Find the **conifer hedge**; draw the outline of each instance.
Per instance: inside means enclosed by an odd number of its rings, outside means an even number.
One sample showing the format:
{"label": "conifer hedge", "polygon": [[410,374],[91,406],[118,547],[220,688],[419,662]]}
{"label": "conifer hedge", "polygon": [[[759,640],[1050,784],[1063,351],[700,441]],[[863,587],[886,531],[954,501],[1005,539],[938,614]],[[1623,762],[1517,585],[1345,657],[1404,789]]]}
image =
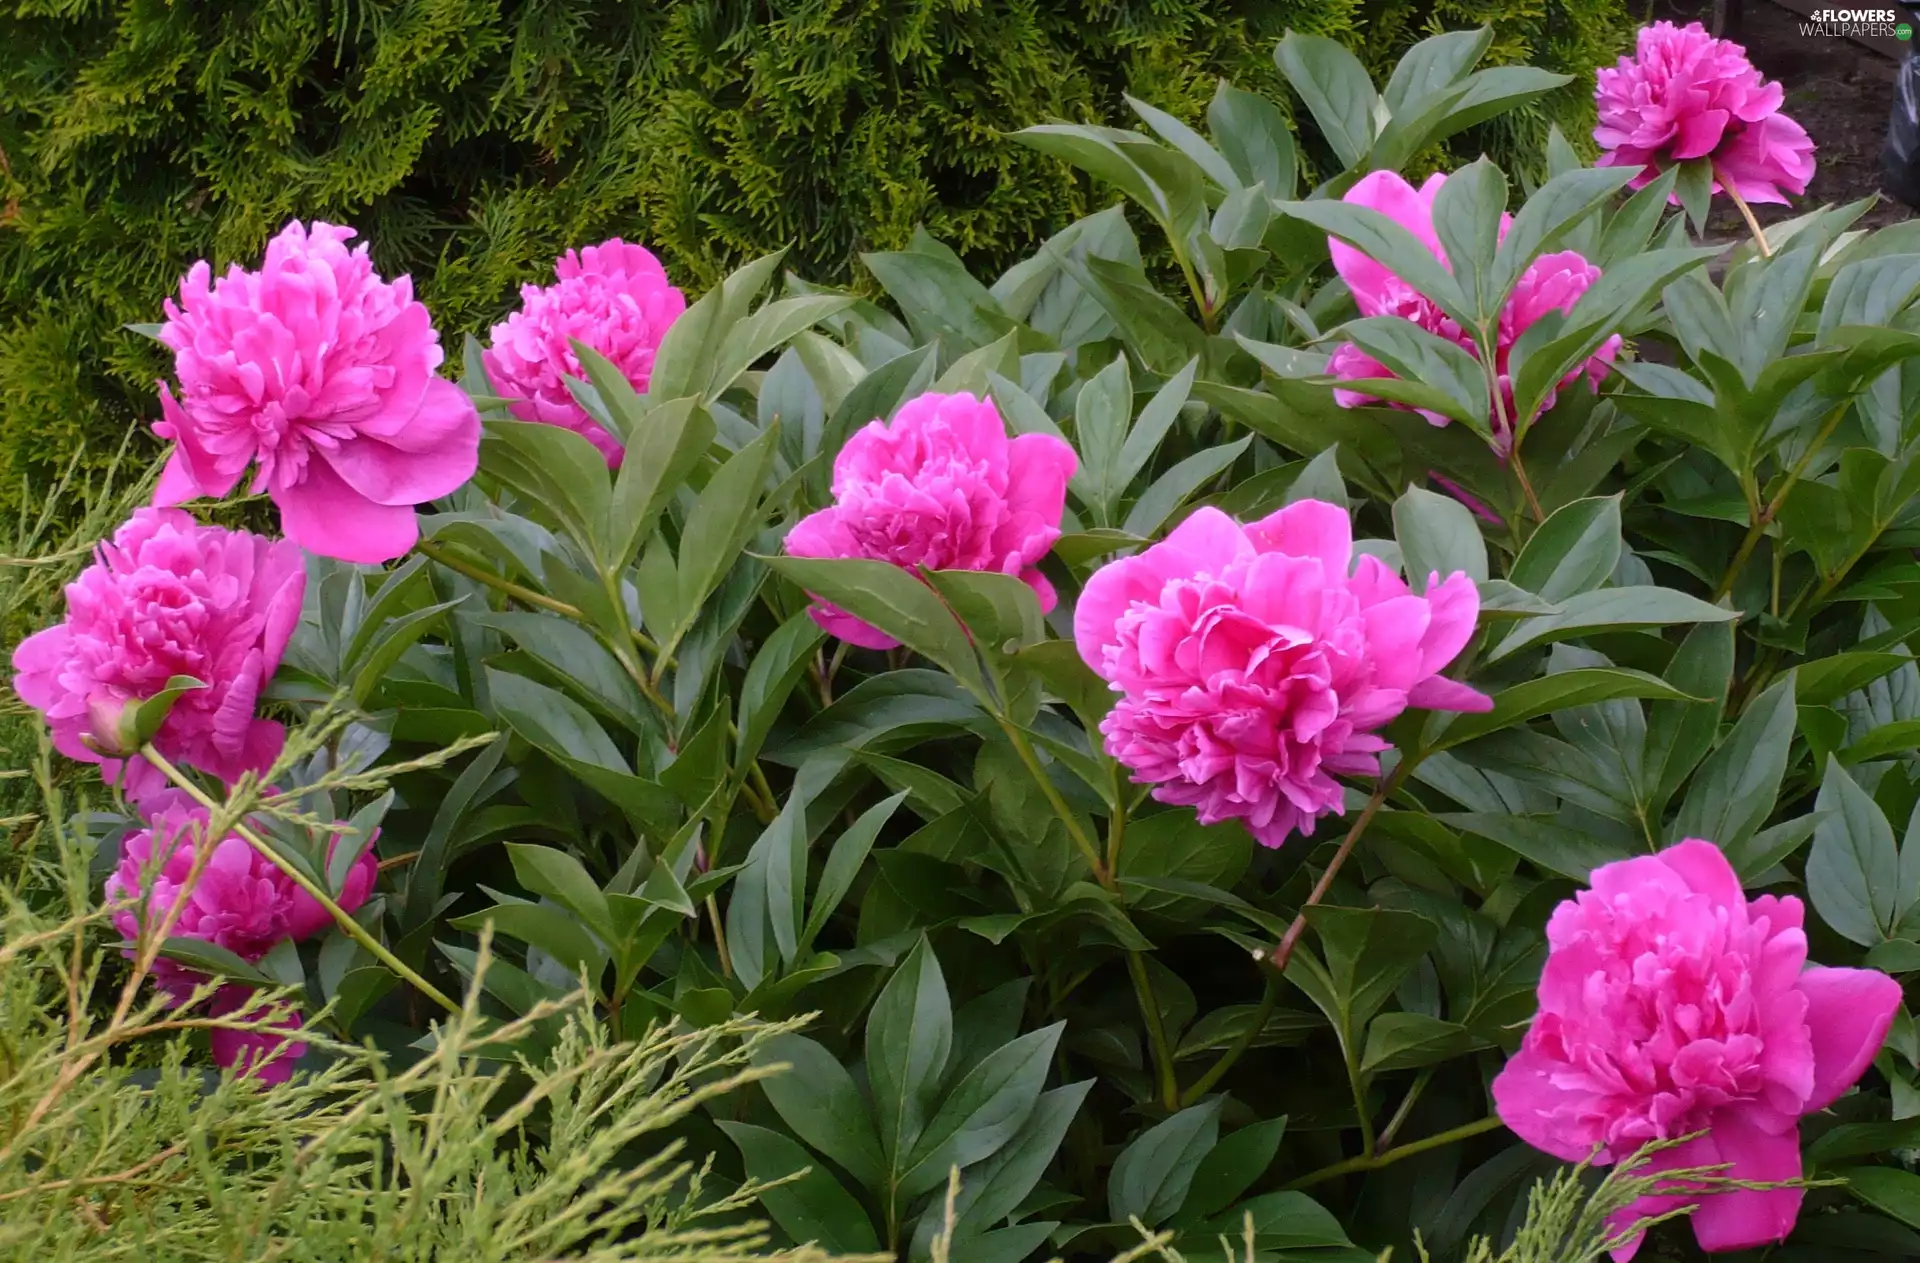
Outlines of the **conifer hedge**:
{"label": "conifer hedge", "polygon": [[[84,442],[89,464],[106,462],[124,433],[152,416],[160,350],[120,326],[157,318],[152,303],[196,257],[245,258],[294,215],[354,223],[372,238],[383,273],[411,272],[443,329],[480,329],[565,246],[621,233],[655,248],[679,283],[697,292],[745,256],[791,244],[790,264],[812,280],[847,279],[861,250],[898,248],[920,223],[986,273],[1087,209],[1093,191],[1060,163],[1002,140],[1002,132],[1049,118],[1115,118],[1125,90],[1190,119],[1199,115],[1218,75],[1283,97],[1269,52],[1286,27],[1342,37],[1378,70],[1427,31],[1491,21],[1497,38],[1489,60],[1584,72],[1614,51],[1626,32],[1623,0],[652,0],[17,0],[0,14],[0,511],[13,515]],[[1548,121],[1539,113],[1463,141],[1522,167]],[[1576,135],[1586,95],[1576,84],[1552,108]]]}

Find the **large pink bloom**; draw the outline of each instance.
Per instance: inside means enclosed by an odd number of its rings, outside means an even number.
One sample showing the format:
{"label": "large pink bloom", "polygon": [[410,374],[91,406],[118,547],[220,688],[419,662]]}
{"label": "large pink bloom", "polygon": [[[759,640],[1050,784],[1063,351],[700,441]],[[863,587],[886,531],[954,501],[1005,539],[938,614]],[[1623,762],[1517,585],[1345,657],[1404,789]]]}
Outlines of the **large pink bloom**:
{"label": "large pink bloom", "polygon": [[585,376],[572,344],[575,340],[608,358],[640,394],[646,392],[656,351],[670,326],[686,309],[683,293],[670,284],[661,263],[648,250],[617,238],[561,256],[556,265],[557,282],[550,287],[522,286],[522,308],[494,326],[483,362],[496,389],[515,399],[510,411],[523,420],[559,425],[583,435],[605,454],[610,465],[619,465],[624,449],[573,399],[564,378]]}
{"label": "large pink bloom", "polygon": [[[1539,1010],[1518,1052],[1493,1082],[1498,1114],[1522,1140],[1565,1160],[1619,1161],[1648,1141],[1707,1133],[1659,1156],[1650,1171],[1731,1163],[1729,1178],[1758,1182],[1792,1181],[1802,1174],[1797,1120],[1830,1104],[1861,1076],[1879,1049],[1902,998],[1897,982],[1873,970],[1807,967],[1802,903],[1794,897],[1747,899],[1725,855],[1711,842],[1687,840],[1661,853],[1609,864],[1593,871],[1590,889],[1559,905],[1548,926],[1550,953],[1539,987]],[[1802,1190],[1720,1192],[1701,1201],[1691,1220],[1700,1245],[1711,1252],[1744,1249],[1783,1239],[1795,1225]],[[1626,1223],[1685,1202],[1686,1198],[1646,1198],[1622,1218]]]}
{"label": "large pink bloom", "polygon": [[[832,488],[836,503],[796,523],[784,541],[787,553],[801,557],[878,559],[909,569],[989,571],[1017,576],[1034,588],[1043,610],[1051,610],[1058,599],[1051,585],[1035,567],[1059,536],[1066,486],[1078,466],[1072,447],[1052,435],[1026,434],[1011,439],[993,403],[968,394],[927,393],[904,404],[890,425],[877,419],[852,436],[836,459]],[[815,603],[812,615],[827,631],[857,646],[887,650],[898,643],[877,629],[826,603]]]}
{"label": "large pink bloom", "polygon": [[[207,811],[176,791],[158,794],[146,803],[146,828],[129,834],[121,843],[121,859],[104,886],[108,903],[144,903],[148,924],[157,924],[173,907],[180,910],[169,936],[215,943],[253,964],[284,940],[310,938],[331,924],[330,913],[236,833],[220,838],[198,880],[189,885],[195,848],[209,822]],[[212,1051],[218,1065],[251,1067],[262,1082],[284,1082],[306,1046],[267,1033],[216,1029],[209,1032]],[[329,860],[342,844],[364,847],[349,869],[337,902],[350,913],[366,903],[377,877],[378,863],[371,839],[350,839],[338,833],[328,843]],[[184,1002],[204,978],[196,970],[161,957],[153,968],[153,982],[175,1003]],[[246,1005],[252,989],[240,983],[221,987],[209,1004],[209,1017],[227,1016]],[[114,926],[129,944],[139,936],[140,918],[133,907],[122,907],[113,913]],[[297,1032],[303,1022],[292,1015],[280,1027]]]}
{"label": "large pink bloom", "polygon": [[[13,653],[14,691],[48,719],[56,748],[79,761],[102,762],[102,753],[86,744],[82,736],[109,737],[112,723],[128,703],[152,697],[175,675],[191,676],[209,686],[181,695],[153,740],[161,754],[228,780],[269,767],[284,742],[284,726],[255,716],[256,702],[276,670],[301,609],[306,573],[296,544],[196,522],[182,510],[142,508],[98,549],[97,560],[66,587],[67,619],[24,640]],[[121,772],[116,761],[104,769],[111,780]]]}
{"label": "large pink bloom", "polygon": [[[1509,354],[1519,337],[1550,312],[1568,313],[1602,271],[1572,250],[1539,256],[1520,278],[1501,313],[1495,348],[1507,427],[1503,429],[1499,412],[1488,420],[1502,451],[1510,445],[1515,405],[1509,373]],[[1398,316],[1461,346],[1477,358],[1472,338],[1425,296],[1387,268],[1349,244],[1329,238],[1335,269],[1349,288],[1363,317]],[[1381,212],[1409,231],[1450,267],[1433,225],[1433,203],[1447,177],[1436,172],[1417,191],[1394,171],[1375,171],[1358,181],[1342,200]],[[1394,376],[1390,370],[1349,342],[1336,347],[1328,367],[1334,376],[1351,381]],[[1621,347],[1621,336],[1613,335],[1581,366],[1568,373],[1542,403],[1543,410],[1555,404],[1558,388],[1571,385],[1585,375],[1595,390]],[[1344,407],[1365,406],[1381,402],[1359,390],[1335,389],[1335,400]],[[1447,416],[1420,408],[1419,413],[1435,426],[1448,425]],[[1500,232],[1503,238],[1511,217],[1503,215]]]}
{"label": "large pink bloom", "polygon": [[1464,711],[1486,710],[1491,702],[1473,689],[1438,675],[1473,635],[1479,609],[1477,589],[1464,573],[1431,578],[1426,596],[1417,596],[1376,558],[1363,555],[1350,577],[1351,525],[1344,509],[1307,499],[1244,528],[1216,508],[1200,508],[1159,544],[1102,568],[1088,581],[1075,611],[1075,634],[1080,656],[1122,696],[1102,725],[1106,748],[1164,803],[1195,806],[1203,824],[1241,818],[1260,843],[1277,848],[1295,829],[1309,835],[1318,816],[1342,810],[1342,791],[1333,774],[1378,775],[1378,753],[1389,747],[1376,731],[1411,706]]}
{"label": "large pink bloom", "polygon": [[[181,910],[170,935],[209,942],[229,950],[252,964],[283,940],[308,938],[332,924],[328,911],[235,832],[220,839],[199,879],[188,887],[195,843],[208,824],[208,812],[179,792],[156,795],[146,805],[146,828],[125,836],[118,866],[105,882],[107,901],[137,900],[145,885],[147,916],[156,920],[179,902]],[[349,913],[359,908],[371,893],[378,867],[371,840],[335,835],[329,844],[329,854],[343,844],[364,847],[351,868],[338,901]],[[162,959],[155,968],[155,983],[176,994],[189,993],[199,977],[184,967]],[[113,917],[116,928],[129,943],[136,938],[140,923],[133,908],[121,908]],[[151,884],[144,885],[144,876],[151,872]]]}
{"label": "large pink bloom", "polygon": [[196,262],[183,281],[179,304],[168,301],[160,339],[175,350],[180,399],[162,384],[163,418],[154,433],[176,444],[156,495],[156,504],[177,504],[199,496],[224,497],[257,461],[252,491],[267,491],[279,509],[285,533],[308,551],[357,563],[381,563],[406,553],[418,537],[414,505],[449,494],[470,479],[477,466],[480,420],[469,396],[435,372],[444,357],[426,307],[413,298],[409,277],[385,284],[375,273],[365,245],[348,250],[351,228],[292,222],[270,243],[259,272],[234,267],[216,282],[206,261]]}
{"label": "large pink bloom", "polygon": [[1716,175],[1715,192],[1727,181],[1748,202],[1786,203],[1788,193],[1803,194],[1814,172],[1814,144],[1800,125],[1779,111],[1784,97],[1781,85],[1764,79],[1739,44],[1711,37],[1698,22],[1680,28],[1663,20],[1640,30],[1635,54],[1596,74],[1598,124],[1593,135],[1604,151],[1598,165],[1642,167],[1633,187],[1644,186],[1665,166],[1694,159],[1710,158]]}

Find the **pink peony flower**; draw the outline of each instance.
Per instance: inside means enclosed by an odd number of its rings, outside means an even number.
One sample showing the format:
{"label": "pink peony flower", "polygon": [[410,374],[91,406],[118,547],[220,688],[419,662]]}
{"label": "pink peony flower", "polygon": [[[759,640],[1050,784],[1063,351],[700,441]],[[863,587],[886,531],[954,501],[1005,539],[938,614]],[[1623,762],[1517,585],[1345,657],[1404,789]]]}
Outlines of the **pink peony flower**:
{"label": "pink peony flower", "polygon": [[251,490],[267,492],[278,507],[286,535],[311,552],[359,563],[380,563],[404,554],[418,538],[414,505],[449,494],[470,479],[477,467],[480,420],[466,393],[435,373],[443,355],[427,309],[413,298],[409,277],[387,284],[375,274],[365,244],[349,252],[350,228],[292,222],[270,243],[259,272],[234,267],[216,282],[206,261],[197,262],[183,280],[179,306],[169,300],[160,339],[174,349],[181,399],[161,386],[163,415],[154,432],[176,444],[155,496],[160,505],[229,494],[249,464],[258,464]]}
{"label": "pink peony flower", "polygon": [[1431,578],[1426,596],[1416,596],[1376,558],[1363,555],[1350,576],[1351,525],[1344,509],[1306,499],[1245,528],[1217,509],[1200,508],[1159,544],[1102,568],[1088,581],[1074,614],[1079,654],[1122,697],[1102,725],[1106,748],[1164,803],[1194,806],[1202,824],[1240,818],[1261,844],[1278,848],[1295,829],[1310,835],[1316,818],[1344,807],[1336,774],[1378,776],[1378,754],[1389,747],[1376,731],[1411,706],[1464,711],[1486,710],[1492,703],[1473,689],[1438,675],[1473,635],[1479,608],[1477,589],[1464,573]]}
{"label": "pink peony flower", "polygon": [[[1567,313],[1602,272],[1573,250],[1538,257],[1520,278],[1500,315],[1496,355],[1507,427],[1517,422],[1509,368],[1510,349],[1527,330],[1550,312]],[[1350,289],[1362,317],[1399,316],[1462,347],[1478,358],[1471,337],[1425,296],[1381,264],[1349,244],[1329,238],[1335,269]],[[1450,266],[1433,226],[1432,205],[1447,176],[1435,173],[1417,190],[1392,171],[1375,171],[1355,183],[1342,200],[1379,211],[1413,234],[1445,265]],[[1336,347],[1328,366],[1333,376],[1350,381],[1393,376],[1393,372],[1349,342]],[[1554,405],[1559,387],[1567,387],[1585,375],[1595,390],[1621,347],[1620,335],[1613,335],[1581,366],[1566,375],[1542,403],[1543,410]],[[1382,402],[1360,390],[1335,389],[1335,400],[1343,407],[1366,406]],[[1502,452],[1512,444],[1498,412],[1489,421]],[[1443,414],[1416,408],[1435,427],[1450,422]],[[1503,215],[1500,230],[1503,238],[1511,217]]]}
{"label": "pink peony flower", "polygon": [[[283,940],[311,938],[332,923],[329,912],[235,832],[219,840],[198,880],[188,887],[196,842],[209,821],[208,812],[179,792],[153,796],[147,803],[146,828],[127,835],[122,841],[120,861],[104,886],[107,902],[137,901],[145,889],[147,917],[157,920],[178,904],[181,910],[169,935],[214,943],[252,964]],[[379,869],[371,840],[351,839],[337,833],[329,844],[329,854],[344,842],[365,848],[352,865],[337,902],[349,913],[358,909],[370,895]],[[194,970],[162,958],[153,969],[156,984],[180,1000],[202,979]],[[141,923],[133,907],[124,907],[113,913],[114,926],[129,944],[137,938]]]}
{"label": "pink peony flower", "polygon": [[[993,403],[968,394],[928,394],[905,403],[890,425],[876,419],[852,437],[836,459],[833,482],[834,504],[796,523],[785,540],[786,552],[799,557],[878,559],[909,569],[989,571],[1018,576],[1035,590],[1043,610],[1051,610],[1058,600],[1052,586],[1035,567],[1059,536],[1067,483],[1077,469],[1077,457],[1068,443],[1049,435],[1029,434],[1010,439]],[[815,603],[812,616],[829,632],[857,646],[888,650],[899,642],[827,603]]]}
{"label": "pink peony flower", "polygon": [[667,330],[686,308],[683,293],[669,283],[661,264],[650,251],[617,238],[561,256],[556,265],[557,282],[550,287],[522,286],[522,308],[494,327],[483,361],[495,388],[516,399],[510,410],[522,420],[558,425],[585,436],[617,467],[625,449],[573,399],[564,378],[585,376],[572,344],[576,340],[611,360],[640,394],[646,391],[655,355]]}
{"label": "pink peony flower", "polygon": [[[307,1050],[304,1043],[262,1032],[214,1028],[208,1031],[212,1055],[216,1064],[222,1067],[239,1069],[261,1084],[274,1085],[285,1083],[292,1075],[295,1065]],[[252,1002],[253,989],[242,985],[228,985],[217,991],[208,1006],[208,1016],[217,1018],[235,1014]],[[290,1014],[275,1026],[295,1034],[305,1027],[299,1014]]]}
{"label": "pink peony flower", "polygon": [[[1759,1182],[1789,1181],[1802,1175],[1797,1120],[1830,1104],[1863,1074],[1882,1044],[1902,997],[1896,981],[1874,970],[1807,967],[1802,903],[1793,897],[1747,899],[1725,855],[1711,842],[1687,840],[1659,854],[1611,863],[1593,871],[1590,889],[1559,905],[1548,926],[1550,953],[1539,987],[1539,1010],[1519,1050],[1492,1083],[1499,1115],[1523,1140],[1563,1160],[1619,1161],[1648,1141],[1707,1133],[1659,1156],[1648,1172],[1731,1163],[1728,1178]],[[1708,1251],[1738,1250],[1782,1240],[1795,1225],[1801,1189],[1723,1192],[1702,1199],[1691,1220],[1700,1245]],[[1665,1196],[1644,1200],[1623,1217],[1622,1226],[1686,1201]]]}
{"label": "pink peony flower", "polygon": [[[115,725],[127,705],[158,694],[172,675],[191,676],[209,686],[180,696],[153,740],[161,754],[228,780],[269,767],[284,741],[284,726],[255,716],[257,698],[271,679],[299,617],[306,578],[299,549],[292,542],[201,524],[178,509],[141,508],[98,550],[97,560],[66,588],[67,619],[22,641],[13,654],[14,691],[49,720],[56,748],[78,761],[102,762],[102,755],[82,739],[100,725]],[[151,782],[144,760],[132,761],[129,782]],[[120,775],[121,764],[110,759],[103,770],[111,781]]]}
{"label": "pink peony flower", "polygon": [[1779,112],[1784,97],[1780,84],[1766,81],[1737,43],[1711,37],[1697,21],[1681,28],[1663,20],[1639,30],[1635,55],[1596,73],[1597,126],[1593,135],[1604,151],[1598,165],[1642,167],[1632,186],[1643,187],[1665,166],[1694,159],[1710,158],[1715,172],[1714,192],[1728,181],[1746,202],[1786,203],[1788,193],[1803,194],[1814,172],[1813,143],[1801,125]]}

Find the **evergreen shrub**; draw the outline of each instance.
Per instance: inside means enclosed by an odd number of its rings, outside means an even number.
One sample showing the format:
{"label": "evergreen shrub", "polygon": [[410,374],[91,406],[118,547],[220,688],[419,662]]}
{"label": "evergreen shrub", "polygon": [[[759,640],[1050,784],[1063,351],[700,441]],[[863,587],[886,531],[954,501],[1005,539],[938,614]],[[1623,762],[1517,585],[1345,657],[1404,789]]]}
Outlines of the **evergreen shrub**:
{"label": "evergreen shrub", "polygon": [[[679,283],[698,293],[747,257],[791,244],[790,264],[817,280],[849,279],[859,250],[900,249],[920,223],[980,268],[998,270],[1103,197],[1061,165],[1006,141],[1003,133],[1053,117],[1118,120],[1124,89],[1196,121],[1220,76],[1283,96],[1269,50],[1286,27],[1341,37],[1378,73],[1428,30],[1490,21],[1497,35],[1488,60],[1583,72],[1610,54],[1626,32],[1623,0],[1497,0],[1493,3],[1335,0],[1081,0],[1044,4],[942,0],[686,0],[642,5],[600,0],[195,0],[24,0],[0,7],[0,508],[9,518],[52,483],[78,445],[101,468],[127,429],[152,419],[159,349],[128,333],[195,258],[247,259],[294,214],[354,224],[372,241],[383,273],[410,272],[445,329],[477,330],[566,246],[621,233],[655,248]],[[1489,149],[1511,169],[1538,152],[1549,114],[1576,134],[1586,92],[1577,86],[1454,146]]]}

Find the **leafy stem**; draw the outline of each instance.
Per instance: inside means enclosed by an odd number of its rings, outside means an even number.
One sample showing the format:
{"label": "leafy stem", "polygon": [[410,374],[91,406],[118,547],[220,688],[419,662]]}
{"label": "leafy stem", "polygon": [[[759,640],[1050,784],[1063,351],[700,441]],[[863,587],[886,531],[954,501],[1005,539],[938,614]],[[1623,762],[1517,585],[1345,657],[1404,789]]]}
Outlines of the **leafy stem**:
{"label": "leafy stem", "polygon": [[1180,1109],[1181,1099],[1172,1052],[1165,1029],[1163,1017],[1146,970],[1142,953],[1130,950],[1127,954],[1128,969],[1147,1028],[1157,1073],[1160,1104],[1170,1112]]}
{"label": "leafy stem", "polygon": [[1186,1090],[1181,1099],[1181,1106],[1190,1106],[1202,1099],[1255,1043],[1267,1026],[1277,1006],[1279,991],[1276,974],[1267,974],[1265,982],[1264,994],[1248,1025],[1205,1073]]}
{"label": "leafy stem", "polygon": [[1365,1154],[1318,1169],[1293,1181],[1285,1187],[1289,1190],[1304,1189],[1351,1173],[1381,1169],[1411,1157],[1503,1127],[1503,1121],[1496,1115],[1373,1154]]}
{"label": "leafy stem", "polygon": [[1716,167],[1713,174],[1729,197],[1744,220],[1754,240],[1760,257],[1764,259],[1772,258],[1772,252],[1763,230],[1750,206],[1738,190],[1735,183]]}
{"label": "leafy stem", "polygon": [[1084,825],[1074,813],[1039,761],[1037,754],[1022,729],[1009,718],[995,710],[994,717],[1031,777],[1047,799],[1056,816],[1061,820],[1070,838],[1088,862],[1099,884],[1111,892],[1115,887],[1115,876],[1103,860],[1099,849]]}
{"label": "leafy stem", "polygon": [[1408,757],[1382,780],[1343,839],[1336,853],[1313,888],[1308,898],[1276,947],[1262,957],[1278,973],[1283,973],[1306,928],[1308,911],[1325,897],[1338,873],[1350,856],[1358,841],[1390,793],[1396,789],[1412,766],[1415,759]]}
{"label": "leafy stem", "polygon": [[[460,1006],[399,959],[334,900],[326,890],[289,862],[243,822],[235,821],[232,830],[261,856],[295,883],[331,915],[343,932],[366,949],[392,971],[449,1012],[460,1013]],[[172,782],[210,812],[218,812],[221,806],[149,744],[141,747],[141,755]]]}
{"label": "leafy stem", "polygon": [[[1726,597],[1767,529],[1776,519],[1785,501],[1816,455],[1825,445],[1839,425],[1851,403],[1851,399],[1843,401],[1831,411],[1819,430],[1790,468],[1781,484],[1769,501],[1754,512],[1750,525],[1713,596],[1715,603]],[[1749,491],[1750,505],[1757,502],[1757,494]]]}

